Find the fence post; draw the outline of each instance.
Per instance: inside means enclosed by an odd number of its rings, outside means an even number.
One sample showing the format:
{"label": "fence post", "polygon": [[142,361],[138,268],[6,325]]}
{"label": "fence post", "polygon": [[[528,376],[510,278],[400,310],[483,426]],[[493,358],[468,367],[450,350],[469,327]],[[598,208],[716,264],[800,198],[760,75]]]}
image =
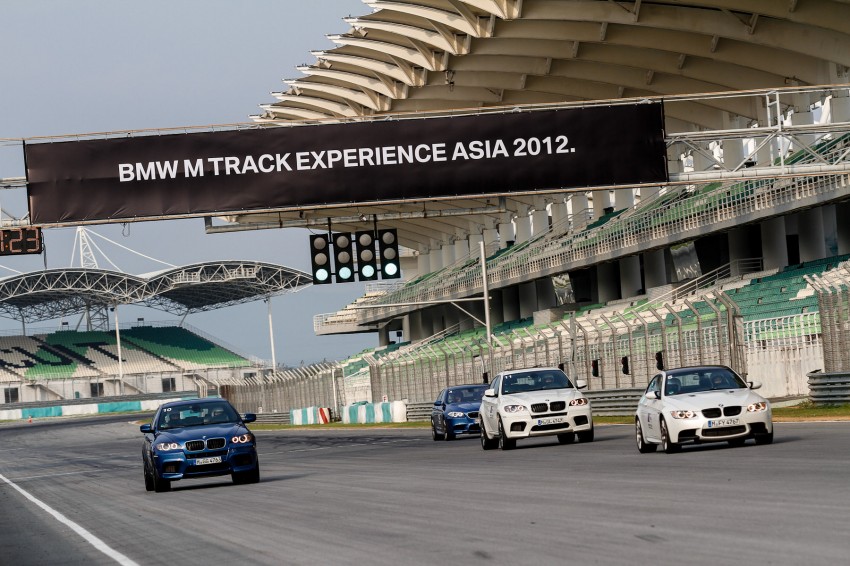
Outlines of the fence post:
{"label": "fence post", "polygon": [[[679,366],[681,367],[686,365],[684,358],[684,343],[682,325],[682,320],[679,315],[669,304],[665,303],[664,306],[677,322],[678,346],[678,356]],[[666,348],[665,353],[666,355]]]}

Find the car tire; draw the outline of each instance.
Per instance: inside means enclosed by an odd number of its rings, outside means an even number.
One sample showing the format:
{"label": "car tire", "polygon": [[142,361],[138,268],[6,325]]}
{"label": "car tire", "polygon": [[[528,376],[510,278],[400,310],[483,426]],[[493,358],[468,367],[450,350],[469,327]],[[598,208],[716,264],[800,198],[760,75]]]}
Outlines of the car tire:
{"label": "car tire", "polygon": [[558,434],[557,437],[559,444],[572,444],[575,439],[575,433],[565,433],[563,434]]}
{"label": "car tire", "polygon": [[445,435],[445,440],[448,441],[454,440],[456,437],[455,435],[447,432]]}
{"label": "car tire", "polygon": [[746,439],[747,438],[737,438],[729,440],[727,442],[730,447],[741,447],[745,445]]}
{"label": "car tire", "polygon": [[510,450],[516,447],[516,441],[508,438],[506,434],[500,417],[498,423],[499,434],[498,445],[500,450]]}
{"label": "car tire", "polygon": [[146,466],[143,471],[144,475],[144,479],[145,487],[146,491],[151,492],[149,491],[154,491],[155,486],[154,485],[154,481],[148,471]]}
{"label": "car tire", "polygon": [[661,446],[664,452],[668,454],[671,454],[679,452],[681,448],[681,445],[670,441],[668,429],[665,420],[661,419],[660,425],[661,429]]}
{"label": "car tire", "polygon": [[488,437],[484,425],[483,420],[479,420],[480,435],[481,445],[483,450],[491,450],[496,447],[496,442]]}
{"label": "car tire", "polygon": [[654,453],[657,449],[657,445],[646,442],[642,431],[642,427],[638,418],[635,421],[635,430],[637,447],[640,453],[644,454],[647,453]]}
{"label": "car tire", "polygon": [[245,472],[233,473],[232,478],[233,483],[238,485],[247,484],[255,484],[260,482],[260,472],[259,463],[253,469]]}
{"label": "car tire", "polygon": [[439,434],[436,432],[436,428],[434,423],[432,420],[431,426],[432,434],[432,438],[434,441],[438,441],[443,439],[443,435]]}
{"label": "car tire", "polygon": [[154,490],[157,493],[169,492],[171,489],[171,481],[160,477],[159,478],[158,474],[153,470],[152,475]]}
{"label": "car tire", "polygon": [[594,429],[592,426],[589,430],[583,431],[576,433],[577,438],[579,443],[583,443],[592,442],[594,439]]}
{"label": "car tire", "polygon": [[758,445],[765,445],[772,444],[774,435],[772,430],[770,433],[755,435],[755,443]]}

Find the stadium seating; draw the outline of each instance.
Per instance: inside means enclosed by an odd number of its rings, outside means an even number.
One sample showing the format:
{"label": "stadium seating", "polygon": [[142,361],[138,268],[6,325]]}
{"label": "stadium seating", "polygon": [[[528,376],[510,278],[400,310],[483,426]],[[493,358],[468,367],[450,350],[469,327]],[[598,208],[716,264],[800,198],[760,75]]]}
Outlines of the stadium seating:
{"label": "stadium seating", "polygon": [[161,373],[221,368],[250,367],[251,362],[183,328],[173,327],[138,327],[121,331],[122,362],[119,370],[117,341],[114,333],[98,331],[85,332],[63,331],[29,337],[25,336],[0,336],[0,381],[54,379],[82,379],[106,376]]}

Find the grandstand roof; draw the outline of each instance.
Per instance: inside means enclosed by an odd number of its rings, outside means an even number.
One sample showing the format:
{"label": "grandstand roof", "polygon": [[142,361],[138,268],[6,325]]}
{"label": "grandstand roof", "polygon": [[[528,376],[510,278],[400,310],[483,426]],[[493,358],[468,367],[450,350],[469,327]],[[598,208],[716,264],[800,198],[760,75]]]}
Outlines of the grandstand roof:
{"label": "grandstand roof", "polygon": [[296,291],[311,283],[312,279],[309,274],[291,268],[262,262],[240,261],[222,261],[192,264],[142,276],[136,276],[110,270],[75,268],[45,270],[0,279],[0,316],[31,322],[43,321],[85,312],[88,308],[129,304],[139,304],[177,314],[200,312],[248,302],[275,295]]}
{"label": "grandstand roof", "polygon": [[[355,120],[373,116],[549,103],[565,103],[723,92],[846,83],[850,65],[849,0],[651,0],[624,2],[609,0],[363,0],[374,12],[364,16],[343,18],[351,27],[347,33],[327,36],[338,46],[330,50],[313,52],[317,62],[297,68],[306,76],[284,80],[289,89],[272,94],[278,101],[260,106],[264,111],[253,120],[269,126],[307,120]],[[509,196],[498,199],[462,199],[367,208],[369,214],[382,215],[382,225],[398,227],[401,244],[425,251],[437,240],[444,243],[493,227],[507,215],[543,205],[540,196]],[[719,96],[665,107],[668,131],[717,130],[728,126],[729,119],[757,120],[760,104]],[[332,215],[336,228],[358,230],[363,207],[234,216],[235,226],[215,227],[209,231],[296,226],[321,226]]]}

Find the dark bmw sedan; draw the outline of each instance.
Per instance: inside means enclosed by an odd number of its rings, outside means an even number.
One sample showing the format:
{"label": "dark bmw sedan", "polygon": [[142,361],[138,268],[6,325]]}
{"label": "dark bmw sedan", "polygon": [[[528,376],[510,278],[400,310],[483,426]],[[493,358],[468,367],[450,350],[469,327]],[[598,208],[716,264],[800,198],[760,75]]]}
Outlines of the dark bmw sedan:
{"label": "dark bmw sedan", "polygon": [[177,401],[160,405],[150,424],[141,425],[140,429],[145,437],[142,454],[145,486],[148,491],[164,492],[170,490],[171,482],[182,479],[226,475],[231,475],[234,483],[259,483],[260,474],[255,437],[245,425],[257,419],[251,412],[241,416],[226,399],[210,398]]}
{"label": "dark bmw sedan", "polygon": [[431,418],[432,436],[434,440],[453,440],[457,435],[467,434],[478,435],[480,431],[478,424],[478,413],[484,391],[487,389],[488,385],[459,385],[444,389],[435,400]]}

